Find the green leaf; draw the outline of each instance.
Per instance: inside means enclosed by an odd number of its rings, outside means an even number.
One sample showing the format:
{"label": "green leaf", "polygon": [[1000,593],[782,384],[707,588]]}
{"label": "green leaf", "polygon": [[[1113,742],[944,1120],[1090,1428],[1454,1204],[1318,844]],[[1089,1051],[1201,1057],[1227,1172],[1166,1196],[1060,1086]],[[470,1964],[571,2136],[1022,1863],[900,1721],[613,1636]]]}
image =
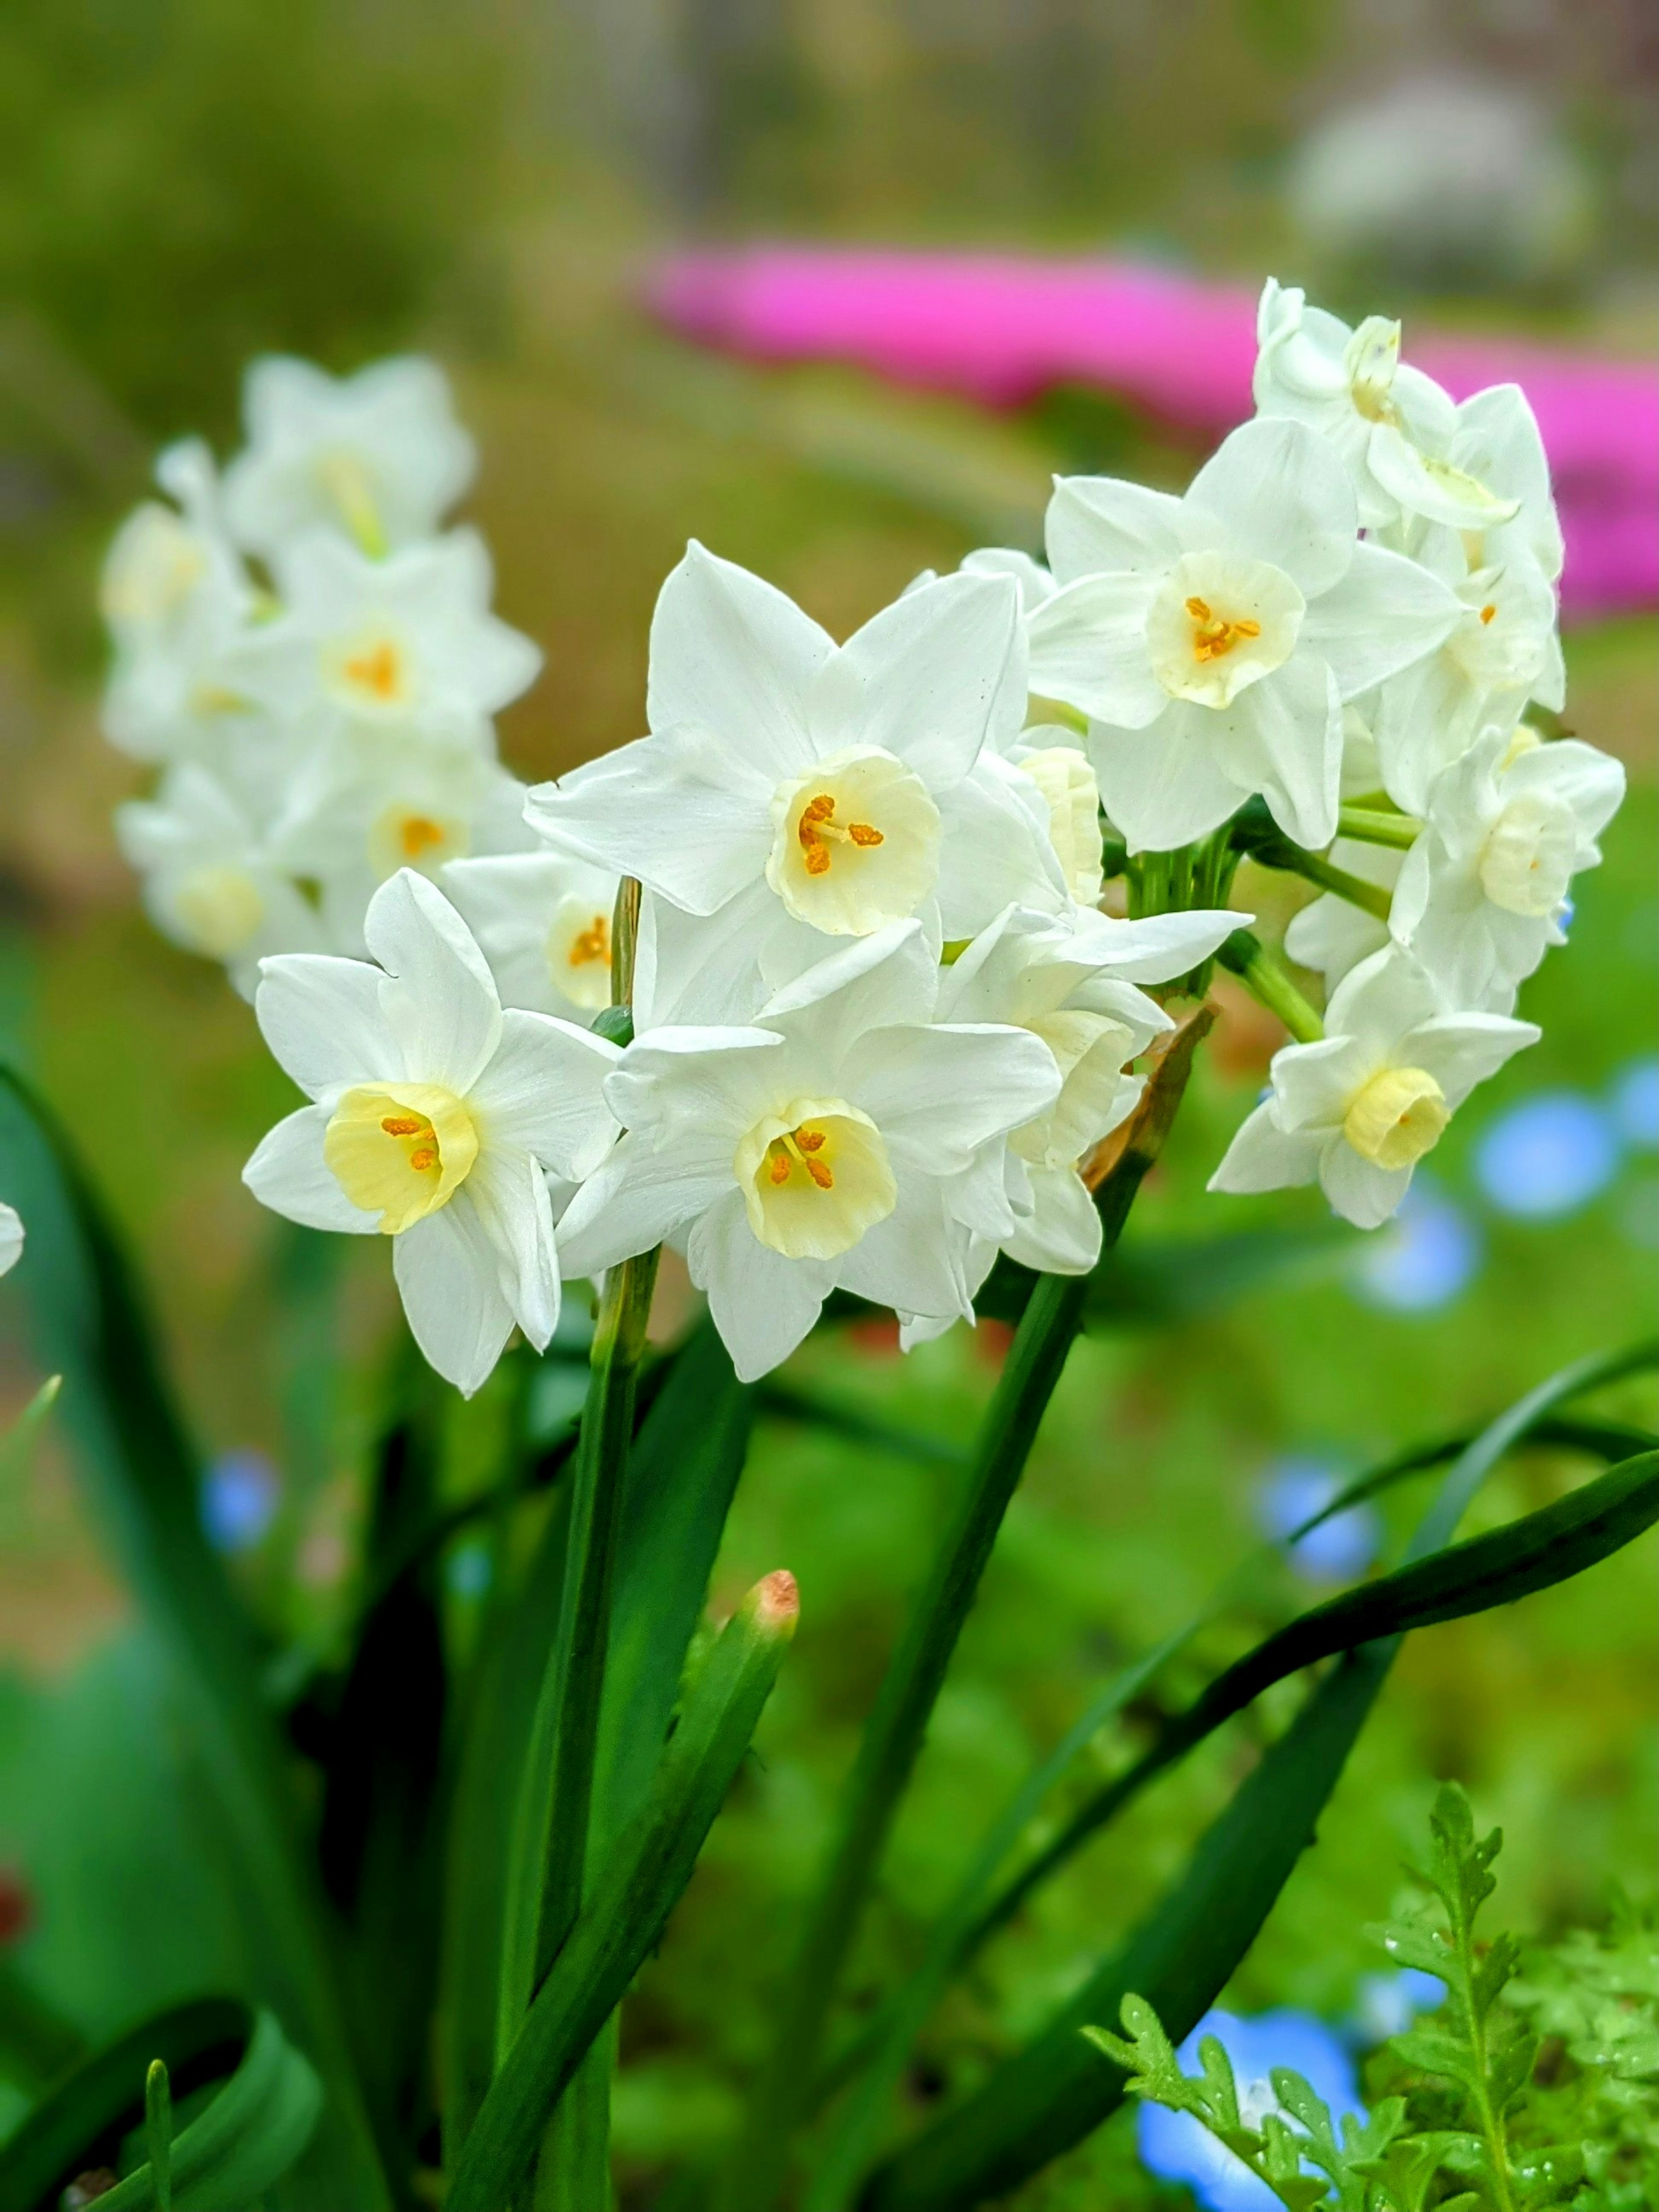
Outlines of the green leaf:
{"label": "green leaf", "polygon": [[125,1577],[168,1653],[227,1823],[259,1987],[319,2060],[332,2095],[307,2171],[314,2174],[323,2207],[344,2197],[369,2212],[388,2204],[387,2190],[362,2107],[313,1881],[296,1850],[283,1757],[260,1692],[246,1621],[200,1526],[195,1461],[162,1373],[146,1309],[113,1228],[57,1121],[15,1073],[0,1065],[0,1157],[8,1192],[30,1222],[29,1261],[19,1279],[46,1364],[65,1377],[60,1410]]}
{"label": "green leaf", "polygon": [[[60,2191],[78,2172],[118,2160],[124,2138],[144,2129],[149,2074],[159,2059],[180,2099],[216,2082],[222,2084],[203,2112],[172,2138],[170,2180],[173,2212],[222,2212],[258,2197],[292,2168],[306,2148],[321,2111],[322,2092],[313,2070],[284,2039],[272,2014],[225,1999],[207,1999],[170,2008],[143,2022],[88,2059],[28,2115],[0,2152],[0,2203],[16,2212],[56,2212]],[[146,2164],[99,2200],[113,2212],[149,2212],[157,2201]]]}
{"label": "green leaf", "polygon": [[86,2047],[79,2031],[40,1996],[11,1959],[0,1954],[0,2079],[9,2079],[27,2093],[37,2092],[82,2059]]}
{"label": "green leaf", "polygon": [[447,2212],[500,2212],[523,2180],[560,2096],[662,1931],[744,1756],[795,1626],[797,1601],[793,1577],[774,1574],[753,1589],[717,1640],[690,1694],[645,1807],[612,1850],[514,2040],[465,2142],[446,2199]]}

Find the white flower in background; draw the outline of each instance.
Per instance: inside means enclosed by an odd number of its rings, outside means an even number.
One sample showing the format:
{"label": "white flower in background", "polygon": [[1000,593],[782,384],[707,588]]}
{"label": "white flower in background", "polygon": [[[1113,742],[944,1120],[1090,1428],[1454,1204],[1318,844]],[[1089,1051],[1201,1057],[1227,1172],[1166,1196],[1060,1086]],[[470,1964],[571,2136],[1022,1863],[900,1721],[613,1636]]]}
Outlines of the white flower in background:
{"label": "white flower in background", "polygon": [[22,1254],[26,1237],[24,1224],[15,1209],[8,1204],[0,1201],[0,1276],[6,1274],[16,1265]]}
{"label": "white flower in background", "polygon": [[[1465,535],[1470,566],[1479,568],[1508,560],[1518,549],[1528,554],[1552,583],[1559,581],[1565,562],[1564,539],[1551,484],[1549,466],[1536,416],[1520,386],[1510,384],[1486,388],[1458,404],[1445,462],[1492,495],[1494,511],[1486,520],[1458,520],[1421,504],[1411,511]],[[1499,506],[1511,510],[1507,517],[1497,512]]]}
{"label": "white flower in background", "polygon": [[1601,859],[1595,840],[1623,801],[1626,778],[1621,764],[1591,746],[1572,740],[1547,744],[1524,725],[1511,731],[1492,729],[1431,786],[1423,834],[1405,856],[1391,915],[1395,936],[1409,943],[1452,1004],[1509,1011],[1518,983],[1535,970],[1548,947],[1565,941],[1561,920],[1573,876]]}
{"label": "white flower in background", "polygon": [[936,1015],[941,1022],[1005,1024],[1024,1030],[1045,1043],[1054,1058],[1060,1088],[1050,1106],[1009,1133],[1003,1165],[1013,1229],[998,1238],[978,1237],[975,1289],[999,1248],[1030,1267],[1065,1273],[1085,1273],[1100,1256],[1101,1220],[1080,1171],[1089,1152],[1126,1119],[1141,1097],[1145,1079],[1126,1073],[1129,1062],[1174,1023],[1136,982],[1167,981],[1195,967],[1250,916],[1233,912],[1193,911],[1126,921],[1089,911],[1067,920],[1011,908],[972,943],[941,975]]}
{"label": "white flower in background", "polygon": [[298,534],[319,525],[346,532],[368,552],[377,554],[430,535],[471,482],[477,461],[472,440],[455,418],[447,380],[436,364],[422,358],[388,359],[339,380],[301,359],[267,356],[251,364],[243,386],[246,447],[226,471],[225,501],[229,526],[239,543],[268,557]]}
{"label": "white flower in background", "polygon": [[1492,1013],[1448,1012],[1425,970],[1410,954],[1391,945],[1362,963],[1339,984],[1325,1014],[1326,1036],[1320,1042],[1285,1045],[1273,1058],[1270,1096],[1246,1119],[1207,1187],[1213,1191],[1253,1193],[1318,1181],[1334,1211],[1359,1227],[1376,1228],[1394,1213],[1407,1192],[1415,1164],[1437,1143],[1455,1111],[1474,1087],[1541,1034],[1534,1025]]}
{"label": "white flower in background", "polygon": [[104,733],[120,749],[144,760],[162,760],[212,746],[228,728],[246,728],[253,706],[235,687],[227,665],[255,612],[255,593],[219,522],[212,460],[199,441],[189,441],[166,449],[156,464],[156,479],[178,506],[146,501],[121,525],[105,559],[100,604],[115,651],[103,705]]}
{"label": "white flower in background", "polygon": [[568,855],[543,849],[452,861],[441,872],[441,885],[466,921],[491,968],[505,1005],[529,1007],[586,1024],[611,1001],[611,928],[619,878]]}
{"label": "white flower in background", "polygon": [[317,744],[338,744],[353,734],[406,733],[493,752],[491,716],[531,686],[542,664],[538,647],[490,612],[494,578],[488,552],[476,532],[465,529],[410,545],[376,562],[337,534],[316,530],[283,546],[271,561],[283,611],[247,634],[234,660],[237,687]]}
{"label": "white flower in background", "polygon": [[246,998],[252,998],[261,958],[269,954],[324,950],[325,941],[321,919],[288,874],[274,862],[257,821],[222,780],[198,763],[187,761],[169,769],[153,799],[126,802],[116,811],[116,831],[124,855],[142,877],[143,905],[161,933],[190,951],[225,963],[234,988]]}
{"label": "white flower in background", "polygon": [[243,1180],[267,1206],[306,1226],[392,1237],[394,1274],[412,1333],[430,1364],[469,1396],[489,1375],[515,1322],[539,1350],[557,1322],[561,1282],[547,1174],[576,1181],[598,1165],[617,1133],[600,1093],[617,1049],[578,1027],[528,1010],[502,1010],[487,965],[458,914],[432,884],[406,871],[381,889],[370,908],[366,933],[375,965],[325,956],[289,955],[266,962],[255,1006],[271,1052],[312,1101],[271,1130],[246,1164]]}
{"label": "white flower in background", "polygon": [[940,974],[920,924],[901,922],[834,952],[775,996],[750,1026],[646,1030],[629,1047],[606,1086],[606,1100],[629,1133],[572,1201],[561,1232],[571,1272],[591,1273],[684,1233],[693,1283],[707,1292],[714,1322],[743,1380],[755,1380],[787,1358],[810,1330],[827,1295],[837,1286],[903,1313],[944,1317],[971,1314],[968,1217],[994,1235],[1013,1227],[1003,1188],[1002,1138],[1047,1110],[1060,1090],[1056,1063],[1047,1044],[1014,1028],[934,1024]]}
{"label": "white flower in background", "polygon": [[1444,584],[1414,562],[1358,539],[1354,490],[1333,447],[1297,422],[1256,420],[1229,435],[1182,499],[1103,477],[1060,479],[1048,513],[1048,550],[1059,589],[1029,620],[1031,689],[1091,716],[1088,746],[1108,813],[1133,849],[1170,849],[1207,834],[1259,791],[1285,833],[1303,846],[1322,847],[1334,836],[1342,750],[1342,703],[1408,667],[1437,646],[1457,621],[1457,605]]}
{"label": "white flower in background", "polygon": [[433,878],[447,864],[464,856],[526,851],[537,843],[523,818],[525,787],[490,757],[442,744],[429,744],[392,732],[359,738],[339,756],[316,754],[293,781],[283,814],[271,834],[271,851],[290,874],[318,883],[331,939],[337,950],[356,954],[362,950],[364,917],[376,887],[405,867]]}
{"label": "white flower in background", "polygon": [[1428,532],[1419,557],[1441,573],[1460,606],[1457,619],[1436,649],[1419,663],[1382,685],[1368,707],[1385,789],[1397,805],[1415,815],[1425,811],[1430,785],[1443,769],[1461,757],[1488,725],[1513,726],[1529,701],[1555,711],[1565,704],[1565,683],[1553,586],[1533,556],[1518,545],[1501,564],[1469,568],[1462,540],[1449,531]]}
{"label": "white flower in background", "polygon": [[693,544],[663,587],[653,622],[647,709],[652,734],[532,793],[528,817],[548,841],[607,870],[629,873],[691,915],[719,918],[702,958],[729,964],[733,1005],[746,988],[751,1001],[848,939],[918,916],[935,941],[970,936],[1006,903],[1063,904],[1064,890],[1047,835],[1048,807],[1034,784],[982,747],[1018,735],[1026,692],[1016,593],[1006,579],[955,575],[914,587],[841,647],[772,586]]}
{"label": "white flower in background", "polygon": [[[1285,951],[1295,963],[1323,974],[1328,998],[1345,975],[1391,940],[1389,921],[1335,893],[1326,892],[1311,900],[1290,920],[1284,938]],[[1328,859],[1344,872],[1392,894],[1406,855],[1401,848],[1339,838],[1329,849]]]}

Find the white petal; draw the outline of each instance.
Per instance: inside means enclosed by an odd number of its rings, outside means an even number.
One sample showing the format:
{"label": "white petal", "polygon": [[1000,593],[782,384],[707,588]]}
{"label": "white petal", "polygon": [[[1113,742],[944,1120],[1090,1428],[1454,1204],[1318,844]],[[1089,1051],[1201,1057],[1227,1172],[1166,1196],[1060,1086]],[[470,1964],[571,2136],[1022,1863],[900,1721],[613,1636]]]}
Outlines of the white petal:
{"label": "white petal", "polygon": [[835,1279],[841,1286],[872,1302],[904,1313],[939,1315],[953,1311],[968,1319],[971,1312],[971,1294],[967,1278],[970,1245],[969,1232],[949,1217],[946,1188],[939,1178],[923,1174],[900,1177],[896,1210],[868,1231],[853,1249],[834,1264]]}
{"label": "white petal", "polygon": [[629,1045],[606,1085],[606,1100],[625,1128],[644,1131],[652,1145],[730,1158],[733,1148],[789,1078],[775,1072],[787,1065],[786,1041],[770,1028],[687,1027],[648,1030]]}
{"label": "white petal", "polygon": [[908,1158],[932,1174],[960,1172],[980,1145],[1042,1114],[1054,1103],[1060,1089],[1059,1070],[1048,1047],[1028,1030],[999,1025],[943,1025],[890,1029],[872,1034],[860,1048],[851,1097],[877,1122],[896,1160]]}
{"label": "white petal", "polygon": [[1031,1170],[1032,1212],[1005,1246],[1011,1258],[1042,1272],[1073,1274],[1090,1272],[1100,1257],[1103,1238],[1102,1221],[1091,1194],[1074,1170]]}
{"label": "white petal", "polygon": [[1402,1036],[1397,1051],[1401,1063],[1421,1066],[1438,1081],[1449,1107],[1455,1109],[1462,1103],[1477,1084],[1489,1079],[1517,1051],[1537,1042],[1542,1033],[1536,1025],[1496,1014],[1462,1013],[1431,1018]]}
{"label": "white petal", "polygon": [[740,1382],[752,1383],[781,1363],[804,1340],[817,1319],[832,1279],[830,1269],[822,1263],[788,1259],[760,1243],[751,1231],[741,1194],[733,1190],[698,1219],[688,1241],[687,1256],[693,1283],[706,1292],[713,1317]]}
{"label": "white petal", "polygon": [[525,1335],[538,1350],[544,1350],[559,1319],[561,1285],[550,1195],[544,1174],[530,1152],[494,1143],[483,1148],[467,1179],[465,1192],[497,1257],[499,1285]]}
{"label": "white petal", "polygon": [[1241,1127],[1208,1183],[1208,1190],[1243,1194],[1308,1184],[1316,1178],[1324,1140],[1316,1135],[1285,1133],[1279,1126],[1267,1103],[1256,1107]]}
{"label": "white petal", "polygon": [[1334,1034],[1316,1042],[1284,1046],[1274,1054],[1271,1067],[1274,1118],[1280,1127],[1291,1133],[1340,1124],[1353,1092],[1364,1079],[1372,1065],[1364,1047],[1353,1037]]}
{"label": "white petal", "polygon": [[1504,776],[1504,797],[1532,789],[1563,801],[1573,809],[1585,836],[1593,839],[1606,827],[1623,801],[1626,783],[1626,769],[1621,763],[1581,740],[1558,740],[1522,754]]}
{"label": "white petal", "polygon": [[1231,910],[1194,909],[1127,921],[1091,911],[1079,915],[1075,933],[1079,957],[1101,964],[1115,979],[1131,983],[1162,982],[1185,974],[1213,952],[1231,933],[1253,921],[1255,916]]}
{"label": "white petal", "polygon": [[24,1224],[15,1209],[8,1204],[0,1203],[0,1276],[6,1274],[15,1266],[23,1251],[25,1241]]}
{"label": "white petal", "polygon": [[984,575],[1005,575],[1012,578],[1018,590],[1022,611],[1028,615],[1051,596],[1055,589],[1054,580],[1046,567],[1028,553],[1019,550],[999,547],[977,550],[965,556],[960,565],[964,573]]}
{"label": "white petal", "polygon": [[369,963],[318,954],[291,953],[271,956],[262,963],[255,1003],[259,1028],[279,1065],[313,1098],[345,1084],[394,1078],[405,1073],[400,1043],[383,1015],[380,1003],[381,972]]}
{"label": "white petal", "polygon": [[785,923],[798,928],[764,880],[759,879],[708,916],[692,916],[647,890],[642,896],[634,981],[635,1020],[639,1032],[669,1024],[702,1025],[750,1023],[769,993],[759,965],[764,942]]}
{"label": "white petal", "polygon": [[1097,778],[1106,813],[1133,851],[1172,849],[1206,834],[1229,818],[1254,787],[1241,783],[1223,763],[1216,742],[1220,716],[1210,709],[1173,700],[1158,720],[1141,731],[1121,731],[1101,723],[1091,723],[1085,747]]}
{"label": "white petal", "polygon": [[773,836],[770,807],[774,784],[710,728],[686,725],[628,744],[530,793],[525,813],[532,826],[551,843],[617,874],[632,874],[694,914],[709,915],[763,875]]}
{"label": "white petal", "polygon": [[915,921],[896,924],[830,956],[773,995],[757,1019],[760,1026],[781,1030],[797,1048],[807,1047],[823,1071],[823,1081],[834,1084],[843,1062],[866,1033],[894,1024],[925,1023],[932,1014],[939,984],[935,951]]}
{"label": "white petal", "polygon": [[1142,728],[1161,712],[1169,696],[1153,673],[1146,641],[1146,617],[1157,588],[1156,578],[1145,573],[1121,572],[1086,575],[1066,586],[1039,608],[1030,622],[1030,688],[1041,696],[1061,701],[1085,714],[1128,728]]}
{"label": "white petal", "polygon": [[908,592],[884,609],[851,637],[817,680],[811,709],[814,738],[823,752],[856,743],[882,748],[902,760],[937,796],[968,772],[984,742],[1008,664],[1020,641],[1018,592],[1008,577],[958,572]]}
{"label": "white petal", "polygon": [[1290,419],[1257,418],[1232,432],[1192,482],[1184,505],[1221,523],[1233,548],[1282,568],[1310,600],[1331,588],[1346,571],[1357,541],[1358,517],[1353,487],[1339,456],[1318,434]]}
{"label": "white petal", "polygon": [[394,1237],[394,1274],[410,1328],[421,1351],[434,1369],[470,1398],[492,1373],[514,1326],[514,1315],[501,1288],[497,1254],[464,1188],[447,1205]]}
{"label": "white petal", "polygon": [[1367,1230],[1379,1227],[1397,1211],[1411,1183],[1413,1169],[1387,1170],[1365,1158],[1339,1136],[1328,1140],[1320,1162],[1319,1181],[1334,1212],[1357,1226]]}
{"label": "white petal", "polygon": [[1239,694],[1227,711],[1213,719],[1226,725],[1224,758],[1229,774],[1245,787],[1261,792],[1278,824],[1292,841],[1308,848],[1322,848],[1331,842],[1336,830],[1342,755],[1342,715],[1334,679],[1322,660],[1300,653],[1291,662]]}
{"label": "white petal", "polygon": [[730,1156],[717,1169],[705,1158],[690,1158],[680,1147],[653,1153],[641,1138],[625,1136],[603,1166],[580,1188],[558,1224],[557,1237],[562,1273],[568,1278],[594,1276],[621,1261],[643,1253],[692,1222],[733,1187]]}
{"label": "white petal", "polygon": [[1442,1007],[1431,981],[1419,963],[1401,949],[1390,945],[1361,963],[1345,977],[1326,1008],[1325,1026],[1328,1036],[1352,1036],[1363,1041],[1380,1065],[1394,1059],[1399,1039],[1408,1030],[1439,1014]]}
{"label": "white petal", "polygon": [[599,1165],[618,1133],[617,1124],[604,1102],[603,1085],[622,1057],[618,1047],[566,1020],[514,1008],[503,1012],[500,1045],[469,1094],[486,1147],[497,1142],[523,1149],[566,1180],[580,1181]]}
{"label": "white petal", "polygon": [[1012,903],[1057,913],[1067,903],[1066,888],[1049,835],[1048,806],[1032,779],[988,751],[963,781],[938,797],[942,832],[939,900],[944,933],[951,939],[975,935],[994,915]]}
{"label": "white petal", "polygon": [[260,1201],[285,1218],[312,1228],[358,1234],[378,1233],[380,1216],[354,1206],[324,1160],[323,1140],[331,1115],[328,1108],[310,1105],[286,1117],[267,1133],[243,1169],[242,1181]]}
{"label": "white petal", "polygon": [[1416,562],[1364,542],[1355,546],[1352,565],[1340,581],[1310,604],[1300,634],[1302,644],[1323,658],[1334,670],[1341,699],[1346,701],[1399,673],[1443,643],[1465,611],[1448,586]]}
{"label": "white petal", "polygon": [[1050,567],[1056,582],[1065,586],[1085,575],[1133,570],[1156,576],[1170,568],[1188,547],[1181,500],[1127,481],[1101,477],[1057,478],[1045,520],[1045,535]]}
{"label": "white petal", "polygon": [[368,951],[388,973],[380,994],[382,1012],[403,1049],[405,1073],[413,1079],[441,1085],[464,1097],[495,1048],[501,1032],[501,1005],[488,964],[460,915],[430,880],[405,868],[380,886],[370,902],[364,927]]}
{"label": "white petal", "polygon": [[1474,395],[1459,406],[1449,458],[1475,477],[1521,502],[1521,514],[1513,526],[1552,581],[1560,578],[1565,551],[1551,487],[1548,461],[1535,416],[1521,386],[1511,384],[1492,386]]}
{"label": "white petal", "polygon": [[780,591],[749,572],[707,551],[694,539],[659,594],[651,628],[647,717],[653,732],[682,724],[697,725],[714,734],[726,751],[775,781],[805,771],[815,756],[808,734],[806,700],[814,676],[835,651],[832,639]]}

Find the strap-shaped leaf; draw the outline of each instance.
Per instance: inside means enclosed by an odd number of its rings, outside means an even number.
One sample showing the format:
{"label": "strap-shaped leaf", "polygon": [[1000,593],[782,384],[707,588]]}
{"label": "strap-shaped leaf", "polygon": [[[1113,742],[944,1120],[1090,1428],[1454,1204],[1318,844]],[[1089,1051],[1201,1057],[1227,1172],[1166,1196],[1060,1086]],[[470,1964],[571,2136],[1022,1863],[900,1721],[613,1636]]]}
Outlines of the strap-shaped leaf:
{"label": "strap-shaped leaf", "polygon": [[[0,2152],[0,2203],[14,2212],[56,2212],[61,2191],[80,2172],[115,2161],[123,2141],[143,2125],[147,2072],[155,2059],[162,2059],[175,2097],[221,2082],[205,2109],[171,2140],[171,2185],[173,2212],[216,2212],[255,2200],[295,2166],[312,2134],[322,2105],[322,2087],[310,2066],[285,2039],[274,2017],[231,2000],[206,1999],[169,2008],[139,2025],[76,2068],[28,2117]],[[144,2164],[99,2200],[113,2212],[149,2212],[157,2200]]]}
{"label": "strap-shaped leaf", "polygon": [[[1176,2041],[1183,2037],[1214,2000],[1250,1944],[1308,1841],[1396,1653],[1401,1635],[1384,1632],[1382,1608],[1350,1614],[1347,1634],[1375,1637],[1337,1662],[1199,1844],[1183,1875],[1121,1951],[1101,1967],[1046,2031],[995,2070],[978,2091],[878,2168],[861,2201],[866,2212],[955,2212],[1012,2188],[1101,2123],[1121,2100],[1124,2077],[1081,2040],[1082,2027],[1116,2016],[1124,1995],[1136,1990],[1150,2001]],[[1655,1362],[1653,1346],[1577,1363],[1510,1408],[1455,1460],[1414,1533],[1405,1568],[1350,1597],[1370,1601],[1391,1581],[1401,1618],[1416,1626],[1504,1601],[1497,1589],[1540,1589],[1608,1553],[1659,1516],[1653,1487],[1655,1454],[1645,1453],[1496,1536],[1511,1542],[1499,1572],[1487,1536],[1440,1553],[1480,1482],[1502,1454],[1568,1397]],[[1444,1581],[1419,1574],[1455,1553],[1472,1603],[1459,1603]],[[1540,1565],[1539,1553],[1566,1538],[1574,1562],[1557,1573]]]}
{"label": "strap-shaped leaf", "polygon": [[29,1263],[19,1279],[46,1364],[65,1377],[59,1413],[70,1436],[125,1578],[168,1651],[226,1821],[259,1986],[324,2067],[332,2092],[309,2165],[326,2188],[372,2212],[388,2204],[388,2193],[363,2109],[313,1883],[296,1850],[282,1754],[259,1686],[246,1620],[200,1524],[195,1461],[163,1375],[145,1306],[115,1231],[58,1121],[15,1072],[0,1065],[0,1152],[7,1191],[30,1222]]}
{"label": "strap-shaped leaf", "polygon": [[693,1871],[698,1853],[743,1759],[794,1628],[797,1602],[792,1577],[775,1574],[756,1587],[716,1642],[685,1704],[645,1808],[616,1846],[533,2002],[466,2139],[446,2200],[447,2212],[498,2212],[514,2199],[559,2099],[661,1931]]}

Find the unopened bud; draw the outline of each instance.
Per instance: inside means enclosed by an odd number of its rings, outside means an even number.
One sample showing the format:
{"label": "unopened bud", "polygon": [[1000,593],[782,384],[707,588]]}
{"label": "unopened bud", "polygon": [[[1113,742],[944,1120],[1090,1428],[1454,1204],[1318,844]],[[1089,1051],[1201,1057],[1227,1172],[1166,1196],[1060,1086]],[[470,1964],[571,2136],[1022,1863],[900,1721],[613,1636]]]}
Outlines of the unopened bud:
{"label": "unopened bud", "polygon": [[753,1606],[757,1625],[765,1631],[786,1639],[793,1636],[799,1619],[799,1603],[798,1583],[788,1570],[777,1570],[765,1576],[749,1594],[744,1604]]}

